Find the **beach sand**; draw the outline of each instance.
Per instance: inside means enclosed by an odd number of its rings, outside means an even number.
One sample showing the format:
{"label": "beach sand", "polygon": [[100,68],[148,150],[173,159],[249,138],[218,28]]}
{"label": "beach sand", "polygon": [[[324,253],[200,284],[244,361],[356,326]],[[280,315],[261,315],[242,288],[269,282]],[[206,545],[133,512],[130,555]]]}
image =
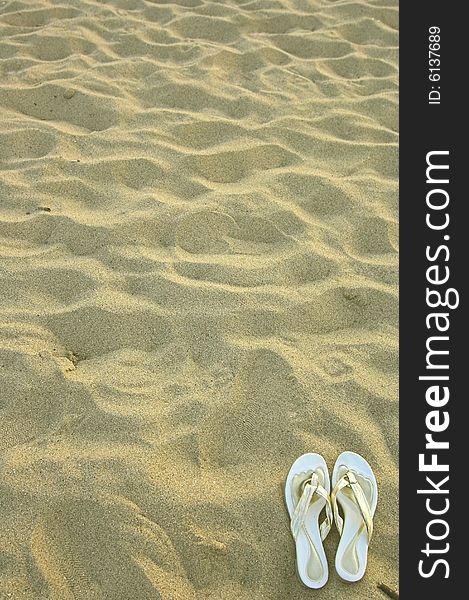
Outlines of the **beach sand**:
{"label": "beach sand", "polygon": [[[398,587],[398,502],[397,89],[398,16],[396,0],[181,0],[175,1],[10,0],[0,5],[0,598],[35,600],[222,600],[385,599],[377,584]],[[294,546],[283,496],[284,480],[293,460],[305,452],[321,452],[331,469],[338,454],[346,449],[362,453],[374,468],[381,493],[367,573],[359,584],[342,584],[333,567],[338,538],[335,528],[325,543],[331,569],[328,585],[320,591],[307,590],[296,577]]]}

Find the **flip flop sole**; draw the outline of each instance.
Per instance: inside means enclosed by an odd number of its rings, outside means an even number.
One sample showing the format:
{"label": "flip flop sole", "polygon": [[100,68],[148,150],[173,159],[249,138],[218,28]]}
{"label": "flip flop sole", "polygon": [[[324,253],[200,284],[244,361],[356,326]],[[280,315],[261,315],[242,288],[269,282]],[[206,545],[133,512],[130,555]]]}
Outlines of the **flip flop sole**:
{"label": "flip flop sole", "polygon": [[[324,586],[328,579],[328,565],[321,537],[319,522],[321,512],[325,505],[325,500],[318,496],[309,506],[306,516],[304,526],[300,531],[296,540],[296,554],[297,572],[302,582],[309,588],[318,589]],[[287,476],[285,487],[285,499],[290,518],[292,518],[298,500],[295,496],[295,490],[298,486],[298,481],[304,480],[314,472],[318,473],[321,485],[330,493],[330,482],[328,469],[323,457],[312,452],[301,456],[294,462]]]}
{"label": "flip flop sole", "polygon": [[[363,518],[350,490],[344,489],[337,494],[337,501],[342,510],[344,517],[343,529],[336,555],[335,564],[336,570],[342,580],[352,583],[361,579],[366,571],[369,541],[367,532],[363,522]],[[369,504],[372,517],[375,513],[378,499],[378,489],[375,476],[368,462],[361,456],[353,452],[344,452],[337,458],[332,475],[332,487],[334,488],[338,481],[348,470],[355,473],[359,482],[364,490]]]}

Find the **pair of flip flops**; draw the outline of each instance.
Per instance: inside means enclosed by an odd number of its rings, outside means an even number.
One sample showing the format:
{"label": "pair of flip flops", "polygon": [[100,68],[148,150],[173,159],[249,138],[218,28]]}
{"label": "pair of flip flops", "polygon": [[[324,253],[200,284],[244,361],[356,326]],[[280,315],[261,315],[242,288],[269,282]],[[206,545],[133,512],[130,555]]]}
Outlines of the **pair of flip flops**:
{"label": "pair of flip flops", "polygon": [[[336,571],[344,581],[353,582],[360,580],[364,575],[367,563],[368,549],[373,530],[373,517],[377,506],[378,494],[377,483],[371,467],[364,458],[353,452],[344,452],[337,458],[332,475],[332,492],[328,469],[323,457],[313,453],[304,454],[293,463],[286,480],[285,491],[286,502],[291,521],[291,531],[296,544],[297,569],[300,578],[307,587],[317,589],[323,587],[328,579],[328,565],[322,542],[328,534],[334,521],[341,536],[335,559]],[[320,517],[325,508],[325,518],[320,524]]]}

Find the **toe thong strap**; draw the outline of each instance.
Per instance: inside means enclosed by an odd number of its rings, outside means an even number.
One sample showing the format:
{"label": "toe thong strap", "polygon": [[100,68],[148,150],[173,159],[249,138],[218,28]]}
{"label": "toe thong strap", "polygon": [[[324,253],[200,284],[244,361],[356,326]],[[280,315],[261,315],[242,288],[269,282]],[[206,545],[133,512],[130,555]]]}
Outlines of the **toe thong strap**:
{"label": "toe thong strap", "polygon": [[326,502],[325,508],[326,510],[326,516],[320,527],[321,539],[324,540],[331,528],[333,521],[333,515],[330,497],[324,487],[320,485],[318,475],[314,472],[310,478],[304,483],[302,495],[293,513],[291,521],[291,529],[294,539],[296,540],[300,530],[304,525],[308,509],[315,493],[321,496]]}
{"label": "toe thong strap", "polygon": [[339,479],[331,494],[331,499],[333,507],[336,524],[340,534],[342,534],[344,521],[339,512],[337,500],[337,494],[343,489],[347,487],[351,489],[355,500],[359,509],[368,533],[368,539],[370,542],[373,531],[373,523],[371,510],[368,501],[362,488],[355,475],[352,471],[349,471]]}

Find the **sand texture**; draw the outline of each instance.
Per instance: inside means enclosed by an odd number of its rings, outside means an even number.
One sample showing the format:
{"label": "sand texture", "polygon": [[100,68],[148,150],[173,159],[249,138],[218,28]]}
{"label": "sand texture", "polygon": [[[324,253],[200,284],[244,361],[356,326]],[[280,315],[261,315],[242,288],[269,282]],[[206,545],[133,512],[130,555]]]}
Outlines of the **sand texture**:
{"label": "sand texture", "polygon": [[[0,6],[0,600],[294,600],[319,599],[387,600],[378,583],[397,589],[397,452],[398,430],[397,375],[397,88],[398,16],[396,0],[108,0],[2,0]],[[333,567],[338,535],[335,529],[325,542],[332,573],[328,585],[317,593],[303,587],[295,574],[294,546],[283,498],[283,482],[294,458],[307,451],[322,453],[331,469],[338,454],[346,449],[362,453],[375,469],[381,492],[367,574],[359,584],[348,586],[340,582]]]}

